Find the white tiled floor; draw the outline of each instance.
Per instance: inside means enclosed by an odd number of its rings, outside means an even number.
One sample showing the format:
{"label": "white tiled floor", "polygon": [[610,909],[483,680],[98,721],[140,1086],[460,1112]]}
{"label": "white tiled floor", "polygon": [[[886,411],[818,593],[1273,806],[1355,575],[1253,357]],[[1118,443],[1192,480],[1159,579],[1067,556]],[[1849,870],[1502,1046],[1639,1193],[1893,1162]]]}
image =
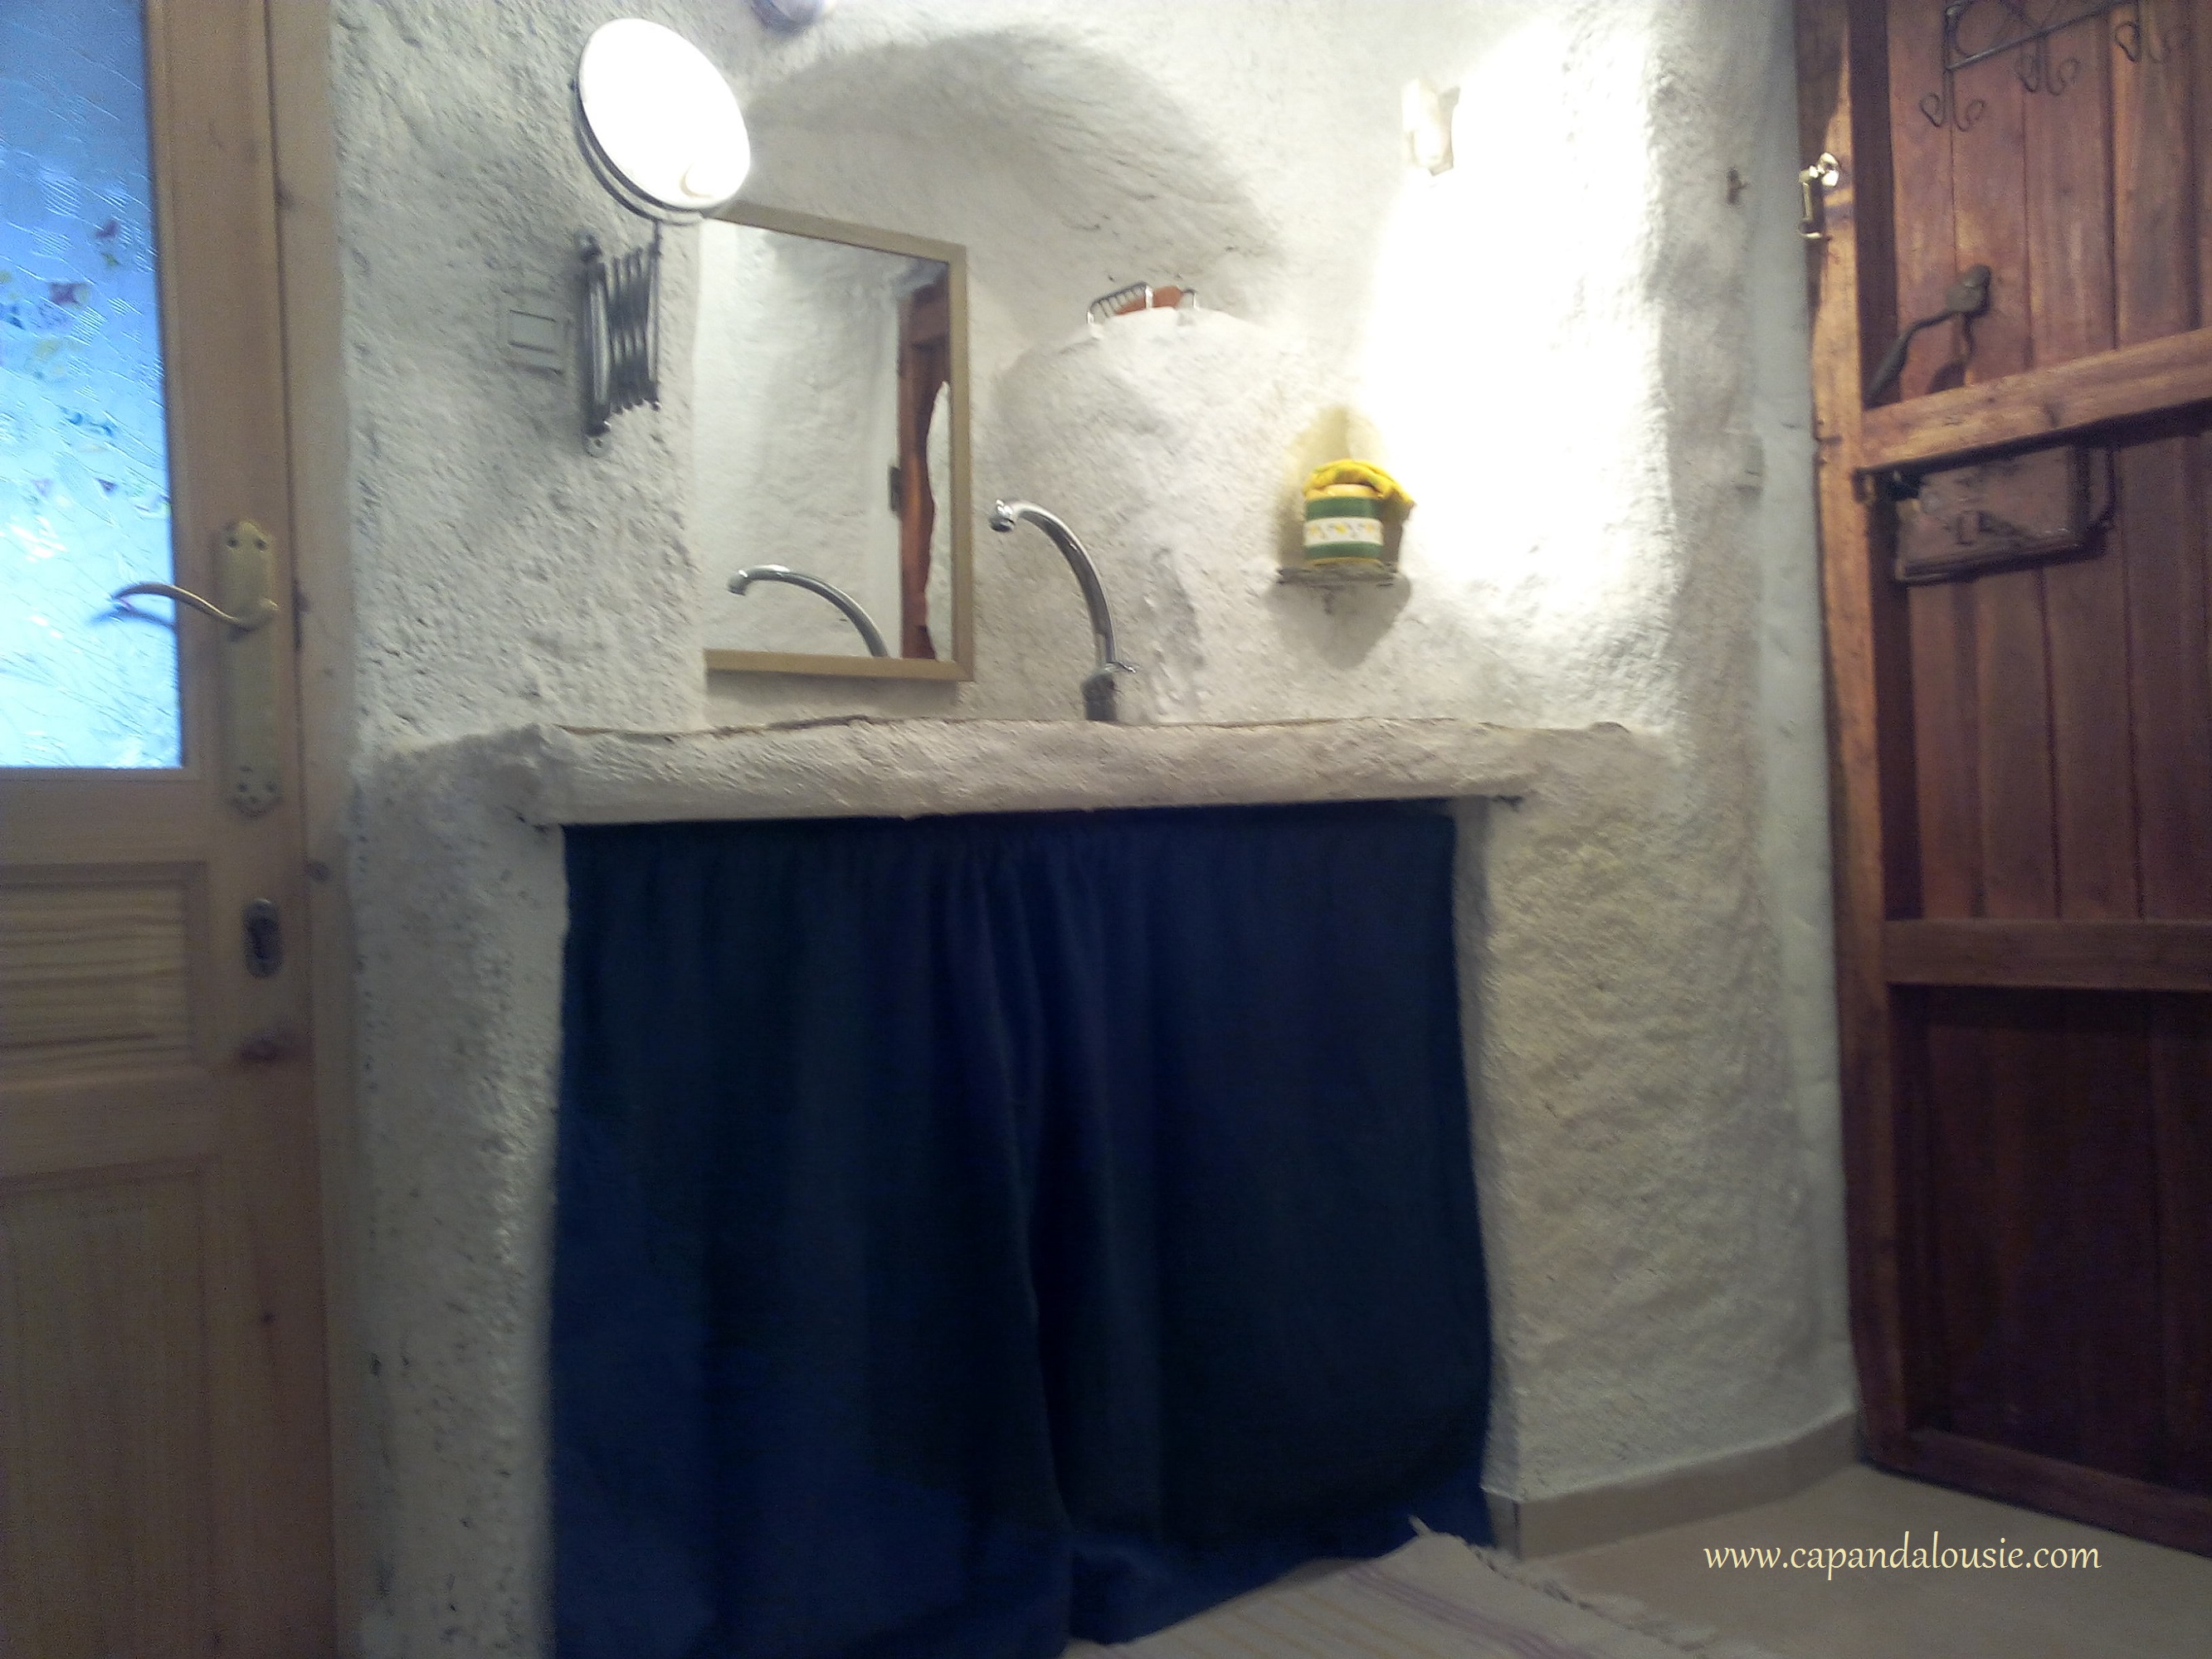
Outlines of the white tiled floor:
{"label": "white tiled floor", "polygon": [[[1788,1659],[2212,1659],[2212,1560],[1859,1467],[1844,1470],[1784,1501],[1545,1561],[1581,1589],[1632,1596],[1653,1609],[1759,1644]],[[1917,1546],[1941,1530],[1942,1545],[2094,1546],[2100,1554],[2094,1571],[1953,1571],[1838,1572],[1832,1580],[1812,1571],[1710,1569],[1706,1547],[1897,1544],[1909,1528]]]}

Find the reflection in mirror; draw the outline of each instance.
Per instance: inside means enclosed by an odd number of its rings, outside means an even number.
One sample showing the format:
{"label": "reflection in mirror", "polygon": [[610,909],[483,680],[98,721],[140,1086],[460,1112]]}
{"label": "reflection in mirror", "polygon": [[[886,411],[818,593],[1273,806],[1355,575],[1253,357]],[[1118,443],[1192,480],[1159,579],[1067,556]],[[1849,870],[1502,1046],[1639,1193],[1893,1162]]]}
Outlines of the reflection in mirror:
{"label": "reflection in mirror", "polygon": [[[712,218],[701,226],[700,307],[694,349],[693,540],[710,591],[706,633],[709,667],[965,678],[964,573],[964,435],[961,431],[958,249],[742,208],[733,213],[778,220],[778,228]],[[798,234],[794,224],[835,234]]]}
{"label": "reflection in mirror", "polygon": [[890,654],[873,618],[852,597],[824,580],[777,565],[760,565],[742,569],[731,578],[729,592],[743,596],[756,581],[767,580],[786,583],[815,592],[837,607],[854,624],[872,657],[885,658]]}

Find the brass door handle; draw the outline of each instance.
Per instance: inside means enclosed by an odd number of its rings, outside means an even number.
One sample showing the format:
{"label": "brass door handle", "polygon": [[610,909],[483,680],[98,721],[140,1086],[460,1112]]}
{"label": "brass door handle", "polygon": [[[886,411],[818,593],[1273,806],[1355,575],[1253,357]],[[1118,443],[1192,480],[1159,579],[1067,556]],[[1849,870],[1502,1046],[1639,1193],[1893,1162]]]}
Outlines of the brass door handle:
{"label": "brass door handle", "polygon": [[245,634],[268,625],[280,612],[275,599],[261,597],[255,612],[246,616],[233,615],[202,596],[172,584],[149,581],[131,584],[117,590],[110,596],[111,602],[118,602],[136,595],[164,597],[189,606]]}
{"label": "brass door handle", "polygon": [[118,589],[111,598],[118,603],[137,593],[164,596],[223,623],[230,630],[220,647],[221,714],[228,798],[240,814],[254,817],[282,799],[283,770],[278,701],[282,649],[277,632],[267,627],[281,612],[275,594],[277,568],[270,536],[250,520],[227,525],[216,540],[215,563],[219,604],[172,583],[137,582]]}

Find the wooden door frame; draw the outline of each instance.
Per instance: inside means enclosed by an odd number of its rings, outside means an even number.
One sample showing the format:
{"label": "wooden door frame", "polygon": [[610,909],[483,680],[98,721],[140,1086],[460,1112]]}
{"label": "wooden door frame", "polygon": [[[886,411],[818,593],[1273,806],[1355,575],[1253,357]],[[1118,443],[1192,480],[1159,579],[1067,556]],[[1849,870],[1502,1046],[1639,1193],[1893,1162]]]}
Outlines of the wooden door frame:
{"label": "wooden door frame", "polygon": [[337,1645],[343,1655],[360,1654],[363,1618],[373,1593],[372,1476],[361,1339],[362,1189],[356,1103],[355,981],[347,807],[356,743],[350,526],[349,413],[345,392],[343,299],[337,225],[338,179],[330,74],[333,27],[327,0],[267,0],[269,64],[278,209],[277,225],[295,576],[303,845],[310,872],[307,953],[313,1036],[313,1095],[320,1152]]}
{"label": "wooden door frame", "polygon": [[[1917,1425],[1905,1298],[1926,1283],[1926,1110],[1893,1038],[1898,988],[1928,983],[1994,983],[1965,962],[1947,971],[1942,959],[1968,944],[1918,917],[1920,880],[1906,595],[1871,551],[1880,529],[1866,476],[1877,468],[1958,458],[2212,399],[2212,328],[1869,410],[1862,395],[1875,359],[1897,332],[1886,9],[1873,0],[1797,0],[1801,160],[1828,151],[1841,159],[1841,181],[1825,198],[1826,240],[1808,245],[1832,787],[1838,994],[1851,1320],[1865,1444],[1876,1464],[2202,1553],[2212,1553],[2212,1499]],[[2212,922],[2109,923],[2127,933],[2139,966],[2100,976],[2093,988],[2212,990]],[[2011,983],[2078,986],[2060,960],[2035,961],[2036,923],[2010,924]]]}

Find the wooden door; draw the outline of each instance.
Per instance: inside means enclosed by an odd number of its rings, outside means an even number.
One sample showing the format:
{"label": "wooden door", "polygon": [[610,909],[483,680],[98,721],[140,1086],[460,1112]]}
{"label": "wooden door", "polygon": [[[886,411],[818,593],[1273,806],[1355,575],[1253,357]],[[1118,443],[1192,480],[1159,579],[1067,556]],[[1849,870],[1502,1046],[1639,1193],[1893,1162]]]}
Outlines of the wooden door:
{"label": "wooden door", "polygon": [[[54,678],[0,655],[6,735],[27,744],[0,772],[0,1653],[12,1659],[312,1655],[333,1651],[331,1528],[316,1148],[310,1081],[285,439],[265,20],[259,0],[58,0],[2,18],[11,82],[8,210],[39,216],[0,283],[0,303],[32,295],[0,338],[4,388],[72,429],[5,431],[0,548],[47,562],[9,576],[46,583],[55,628],[163,628],[168,602],[137,600],[155,620],[94,617],[118,573],[68,530],[168,519],[175,584],[215,596],[226,527],[250,521],[273,542],[276,621],[249,635],[177,607],[173,763],[85,761],[41,724]],[[152,203],[137,203],[109,140],[138,121],[128,64],[90,60],[92,34],[143,52]],[[230,676],[241,643],[258,650],[264,722],[233,732]],[[156,303],[161,356],[153,369],[101,356]],[[132,437],[93,395],[126,398],[151,381],[151,440]],[[44,444],[52,465],[32,477],[12,458]],[[246,916],[267,915],[249,961]],[[166,501],[158,457],[166,408]]]}
{"label": "wooden door", "polygon": [[[897,458],[895,476],[899,524],[901,616],[899,656],[930,660],[936,658],[927,610],[936,508],[930,474],[931,428],[940,391],[951,383],[952,312],[950,274],[900,299],[896,385]],[[949,446],[949,434],[939,443]]]}
{"label": "wooden door", "polygon": [[[1800,0],[1803,160],[1831,151],[1841,173],[1810,252],[1838,860],[1838,945],[1855,1334],[1870,1454],[1887,1466],[2200,1551],[2212,1551],[2212,653],[2207,614],[2212,526],[2212,1]],[[1984,457],[2028,456],[2079,444],[2088,528],[2079,550],[1905,584],[1894,574],[1901,520],[1929,477]],[[1936,313],[1962,270],[1990,268],[1987,314],[1926,331],[1895,390],[1866,393],[1903,324]]]}

